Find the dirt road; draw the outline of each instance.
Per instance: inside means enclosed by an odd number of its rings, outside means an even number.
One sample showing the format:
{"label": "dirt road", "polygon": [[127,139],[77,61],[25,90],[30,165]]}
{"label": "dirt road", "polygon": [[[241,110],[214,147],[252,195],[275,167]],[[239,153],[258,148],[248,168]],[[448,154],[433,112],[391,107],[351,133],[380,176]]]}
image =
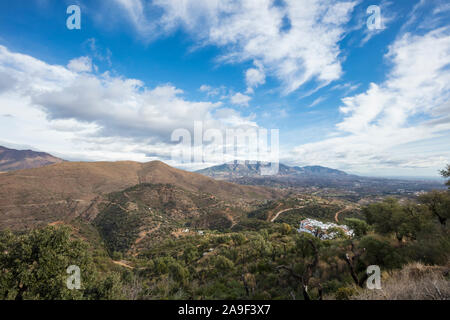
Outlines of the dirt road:
{"label": "dirt road", "polygon": [[339,222],[339,214],[340,214],[353,208],[350,206],[346,206],[345,208],[337,212],[336,212],[335,216],[335,220],[338,224]]}
{"label": "dirt road", "polygon": [[269,221],[273,222],[277,219],[279,215],[285,212],[289,211],[303,208],[305,206],[301,206],[301,207],[290,208],[282,210],[276,213],[276,215]]}

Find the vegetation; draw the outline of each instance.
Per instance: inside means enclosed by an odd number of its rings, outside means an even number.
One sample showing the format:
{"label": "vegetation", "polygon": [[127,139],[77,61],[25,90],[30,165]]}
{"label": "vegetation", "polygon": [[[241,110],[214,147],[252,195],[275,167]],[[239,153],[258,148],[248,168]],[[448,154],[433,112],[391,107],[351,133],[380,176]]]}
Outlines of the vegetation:
{"label": "vegetation", "polygon": [[[445,178],[450,178],[450,164],[449,164],[445,167],[447,168],[440,171],[441,175]],[[450,189],[450,180],[448,180],[446,184]]]}
{"label": "vegetation", "polygon": [[[73,299],[113,299],[122,297],[119,275],[112,272],[107,275],[98,273],[87,245],[84,241],[70,239],[71,230],[67,228],[58,228],[48,227],[44,229],[37,230],[21,235],[16,235],[8,231],[0,233],[0,298],[13,300],[34,299],[50,300]],[[66,283],[68,277],[67,268],[72,265],[77,265],[81,271],[81,290],[69,290]]]}
{"label": "vegetation", "polygon": [[[165,185],[140,185],[109,196],[111,201],[102,208],[92,223],[79,219],[72,222],[70,227],[47,227],[22,233],[0,232],[0,299],[306,299],[358,299],[390,297],[395,298],[448,298],[448,268],[450,249],[450,239],[446,222],[450,210],[449,191],[436,191],[421,195],[415,202],[389,198],[352,211],[340,221],[353,228],[355,235],[352,239],[344,235],[333,240],[321,240],[308,233],[297,233],[299,219],[308,217],[326,221],[335,220],[335,213],[344,206],[319,202],[314,198],[289,198],[279,201],[269,201],[249,211],[248,215],[237,216],[231,207],[205,194],[193,194],[181,189],[172,189]],[[367,269],[371,265],[378,265],[382,271],[386,291],[374,293],[366,291]],[[82,285],[81,290],[69,290],[66,285],[67,269],[71,264],[81,267]],[[394,289],[396,282],[403,288],[402,293]],[[278,216],[276,213],[290,208],[295,208]]]}
{"label": "vegetation", "polygon": [[450,300],[450,287],[448,284],[448,268],[427,266],[420,263],[411,263],[398,270],[383,274],[383,286],[381,290],[352,290],[348,297],[355,300]]}

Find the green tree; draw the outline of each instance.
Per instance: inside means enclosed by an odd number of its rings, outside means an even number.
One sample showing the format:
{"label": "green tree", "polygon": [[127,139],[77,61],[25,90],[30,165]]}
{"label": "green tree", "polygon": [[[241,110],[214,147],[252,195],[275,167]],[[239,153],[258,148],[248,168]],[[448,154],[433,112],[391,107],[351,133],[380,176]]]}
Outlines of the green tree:
{"label": "green tree", "polygon": [[292,228],[289,224],[285,223],[282,223],[281,229],[281,233],[284,235],[287,235],[291,233],[292,232]]}
{"label": "green tree", "polygon": [[232,239],[236,245],[240,246],[241,245],[245,242],[246,239],[244,235],[240,233],[237,233],[232,235]]}
{"label": "green tree", "polygon": [[[70,231],[66,228],[54,228],[48,227],[20,236],[16,236],[9,232],[3,233],[0,255],[0,267],[1,271],[0,280],[1,285],[0,296],[4,299],[43,299],[47,300],[62,299],[81,299],[86,298],[84,292],[89,289],[93,282],[94,269],[91,257],[85,243],[70,239]],[[77,265],[81,271],[81,280],[82,290],[69,290],[65,282],[69,276],[66,271],[70,265]]]}
{"label": "green tree", "polygon": [[[444,178],[449,178],[450,176],[450,164],[447,164],[447,165],[446,169],[441,170],[440,173]],[[446,185],[450,187],[450,178],[446,183]]]}
{"label": "green tree", "polygon": [[185,285],[187,284],[187,281],[189,277],[189,271],[180,264],[181,263],[176,262],[172,262],[169,266],[169,274],[172,278],[173,279],[180,284]]}
{"label": "green tree", "polygon": [[395,249],[387,240],[379,239],[373,236],[364,236],[361,240],[358,246],[359,248],[364,250],[362,257],[363,264],[361,265],[363,269],[359,268],[360,273],[365,271],[366,266],[371,265],[378,265],[381,267],[389,268],[393,268],[400,267],[403,261],[401,256]]}
{"label": "green tree", "polygon": [[186,264],[188,264],[195,260],[198,256],[198,250],[192,245],[188,245],[183,254],[183,258]]}
{"label": "green tree", "polygon": [[362,209],[368,223],[369,224],[374,226],[375,231],[381,234],[389,234],[396,231],[397,227],[396,222],[399,220],[398,217],[401,217],[403,209],[396,199],[390,198],[383,200],[383,202],[370,204]]}
{"label": "green tree", "polygon": [[369,225],[364,221],[360,219],[354,218],[347,218],[344,220],[346,225],[347,225],[354,231],[355,237],[359,238],[367,234],[367,233],[369,229]]}
{"label": "green tree", "polygon": [[93,286],[89,289],[87,291],[89,298],[97,300],[111,300],[124,299],[123,290],[123,284],[121,280],[121,275],[115,271],[104,276],[101,276],[96,279]]}
{"label": "green tree", "polygon": [[227,272],[231,271],[234,267],[234,263],[229,259],[223,256],[220,255],[216,257],[215,262],[215,268],[220,272],[226,273]]}
{"label": "green tree", "polygon": [[[95,269],[88,245],[83,241],[71,239],[71,230],[66,227],[59,228],[47,227],[43,229],[37,229],[21,235],[16,235],[10,232],[0,232],[0,299],[23,300],[57,300],[117,298],[119,284],[115,285],[115,290],[110,290],[104,286],[108,286],[108,278],[103,278]],[[80,267],[81,288],[72,290],[67,288],[67,280],[71,274],[67,274],[67,268],[72,265]]]}
{"label": "green tree", "polygon": [[432,191],[425,194],[419,196],[419,201],[427,206],[432,214],[437,217],[439,221],[442,225],[446,225],[447,220],[450,216],[450,193],[447,191]]}
{"label": "green tree", "polygon": [[427,209],[423,206],[412,204],[401,205],[396,199],[389,198],[380,203],[371,204],[363,209],[363,211],[369,224],[373,225],[376,232],[386,235],[394,233],[398,241],[401,242],[406,237],[412,239],[416,239],[418,233],[430,226],[430,216]]}

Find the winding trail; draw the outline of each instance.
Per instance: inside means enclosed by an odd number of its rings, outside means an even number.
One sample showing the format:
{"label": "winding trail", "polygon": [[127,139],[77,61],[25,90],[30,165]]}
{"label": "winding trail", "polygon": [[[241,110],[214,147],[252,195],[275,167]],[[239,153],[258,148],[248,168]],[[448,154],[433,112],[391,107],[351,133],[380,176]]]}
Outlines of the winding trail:
{"label": "winding trail", "polygon": [[119,265],[126,268],[130,269],[134,269],[135,268],[131,266],[126,263],[124,262],[126,261],[117,261],[113,260],[112,262],[117,265]]}
{"label": "winding trail", "polygon": [[276,213],[276,215],[269,221],[274,222],[279,216],[279,215],[285,212],[289,211],[303,208],[305,206],[301,206],[301,207],[290,208],[282,210]]}
{"label": "winding trail", "polygon": [[136,238],[135,244],[139,244],[146,236],[158,230],[159,230],[160,226],[161,226],[161,222],[159,222],[157,226],[152,229],[147,231],[143,231],[139,233],[137,240]]}
{"label": "winding trail", "polygon": [[334,218],[337,223],[339,223],[339,214],[340,214],[353,208],[350,206],[346,206],[345,208],[340,210],[337,212],[336,213]]}

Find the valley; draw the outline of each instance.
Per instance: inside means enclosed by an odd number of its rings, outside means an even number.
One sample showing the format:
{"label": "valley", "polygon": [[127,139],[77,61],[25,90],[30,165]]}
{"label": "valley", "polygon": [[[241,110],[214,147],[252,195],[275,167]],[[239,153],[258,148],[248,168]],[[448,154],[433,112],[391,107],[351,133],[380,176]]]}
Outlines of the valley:
{"label": "valley", "polygon": [[[263,178],[234,167],[231,176],[210,174],[216,170],[202,171],[216,178],[173,168],[160,161],[145,163],[124,161],[120,162],[64,162],[36,168],[12,171],[0,175],[0,239],[11,248],[20,248],[10,243],[47,243],[45,239],[64,239],[85,249],[74,255],[66,255],[73,250],[68,248],[62,255],[75,264],[89,263],[96,268],[89,271],[99,279],[88,284],[97,288],[82,291],[85,299],[103,297],[127,299],[335,299],[366,294],[354,279],[362,275],[367,265],[377,263],[387,270],[396,270],[408,262],[420,260],[437,265],[446,265],[446,246],[448,242],[448,230],[441,227],[432,214],[437,202],[443,208],[436,212],[442,222],[448,208],[448,192],[436,191],[434,198],[419,198],[418,193],[384,192],[373,180],[352,176],[340,171],[321,167],[294,169],[281,165],[280,176]],[[351,230],[348,234],[335,230],[328,239],[297,231],[304,220]],[[335,187],[333,183],[354,183],[354,179],[374,182],[373,188],[362,191]],[[100,294],[98,281],[108,283],[109,289]],[[346,256],[354,256],[359,265],[353,266]],[[392,229],[383,230],[385,220]],[[307,274],[306,283],[297,282]],[[424,187],[413,183],[406,186]],[[397,212],[395,218],[389,212]]]}

